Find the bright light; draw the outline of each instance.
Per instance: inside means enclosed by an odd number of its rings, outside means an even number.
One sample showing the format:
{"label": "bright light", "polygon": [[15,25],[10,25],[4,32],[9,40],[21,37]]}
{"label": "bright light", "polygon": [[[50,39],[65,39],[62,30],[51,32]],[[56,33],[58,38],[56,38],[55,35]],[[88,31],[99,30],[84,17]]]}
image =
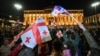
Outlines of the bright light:
{"label": "bright light", "polygon": [[94,3],[90,6],[94,7],[98,6],[100,3],[100,2],[96,2]]}
{"label": "bright light", "polygon": [[12,16],[13,15],[9,15],[10,19]]}
{"label": "bright light", "polygon": [[19,4],[14,4],[15,7],[19,10],[23,7]]}

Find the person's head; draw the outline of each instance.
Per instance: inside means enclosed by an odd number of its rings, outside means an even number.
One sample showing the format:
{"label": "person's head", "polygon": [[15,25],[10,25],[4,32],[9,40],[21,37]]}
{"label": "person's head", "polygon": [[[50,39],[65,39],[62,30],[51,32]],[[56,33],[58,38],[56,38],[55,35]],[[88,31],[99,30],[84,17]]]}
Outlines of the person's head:
{"label": "person's head", "polygon": [[90,56],[100,56],[100,49],[96,48],[91,48],[90,52]]}
{"label": "person's head", "polygon": [[75,36],[73,32],[70,34],[70,38],[72,39],[75,39]]}
{"label": "person's head", "polygon": [[4,45],[10,44],[9,43],[9,38],[4,38]]}
{"label": "person's head", "polygon": [[67,47],[68,50],[69,48],[71,55],[71,56],[75,56],[76,52],[73,44],[71,41],[67,41],[66,43]]}
{"label": "person's head", "polygon": [[57,39],[55,39],[52,44],[54,51],[58,52],[62,52],[63,45],[61,41]]}

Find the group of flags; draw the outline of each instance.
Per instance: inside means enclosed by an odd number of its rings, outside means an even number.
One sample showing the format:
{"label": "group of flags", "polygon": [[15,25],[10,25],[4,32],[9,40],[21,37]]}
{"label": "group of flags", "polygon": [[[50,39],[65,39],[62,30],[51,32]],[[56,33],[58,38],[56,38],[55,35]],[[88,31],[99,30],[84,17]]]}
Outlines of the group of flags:
{"label": "group of flags", "polygon": [[[41,16],[39,17],[38,18],[33,24],[23,31],[19,33],[19,34],[14,37],[16,39],[13,41],[17,41],[19,38],[20,36],[22,40],[22,42],[23,44],[28,47],[33,49],[37,44],[40,44],[44,42],[52,40],[52,39],[49,32],[48,28],[45,23],[45,22]],[[52,15],[56,16],[60,14],[64,14],[62,13],[67,14],[69,13],[62,7],[60,6],[55,6],[52,11],[51,14],[54,14]],[[63,35],[61,31],[58,31],[56,35],[58,38],[62,37]],[[54,20],[51,25],[54,26],[58,25],[57,24]]]}
{"label": "group of flags", "polygon": [[[45,23],[42,17],[40,16],[34,23],[25,30],[17,35],[16,37],[17,39],[20,35],[21,36],[22,42],[24,45],[30,48],[34,48],[36,45],[41,43],[44,42],[52,40],[52,39],[49,32],[48,28]],[[63,14],[71,16],[70,15],[70,14],[67,10],[62,7],[58,5],[56,7],[55,5],[51,13],[52,15],[57,16],[60,14]],[[59,30],[56,35],[58,38],[62,37],[63,35],[61,31],[62,30]],[[52,22],[52,24],[50,25],[55,26],[58,24],[55,22],[56,21]]]}

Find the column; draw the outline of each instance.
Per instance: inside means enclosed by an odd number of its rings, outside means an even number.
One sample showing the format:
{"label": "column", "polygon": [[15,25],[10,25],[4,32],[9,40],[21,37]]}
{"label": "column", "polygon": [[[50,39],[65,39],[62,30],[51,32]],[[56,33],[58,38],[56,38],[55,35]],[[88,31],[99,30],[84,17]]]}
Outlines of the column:
{"label": "column", "polygon": [[26,23],[29,23],[29,14],[27,14],[27,19]]}
{"label": "column", "polygon": [[27,14],[24,14],[24,25],[26,25],[27,19]]}
{"label": "column", "polygon": [[70,17],[68,15],[68,22],[67,20],[69,26],[70,24]]}
{"label": "column", "polygon": [[66,21],[65,19],[65,22],[67,26],[68,24],[68,16],[65,16]]}
{"label": "column", "polygon": [[29,24],[31,24],[31,14],[29,14]]}
{"label": "column", "polygon": [[66,21],[65,23],[66,19],[64,15],[63,17],[64,21],[63,19],[64,25],[66,25]]}
{"label": "column", "polygon": [[33,23],[33,14],[31,14],[31,23]]}
{"label": "column", "polygon": [[31,15],[33,16],[33,22],[32,20],[33,24],[35,20],[35,14]]}

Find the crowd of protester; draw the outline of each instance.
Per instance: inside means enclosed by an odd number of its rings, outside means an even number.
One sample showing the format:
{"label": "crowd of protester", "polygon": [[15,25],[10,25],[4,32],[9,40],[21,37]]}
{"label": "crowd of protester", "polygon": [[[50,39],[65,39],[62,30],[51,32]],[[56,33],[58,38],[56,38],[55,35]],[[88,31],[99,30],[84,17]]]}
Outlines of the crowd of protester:
{"label": "crowd of protester", "polygon": [[[99,51],[100,53],[100,49],[94,48],[90,48],[89,43],[87,41],[85,36],[84,35],[82,30],[77,26],[75,27],[66,27],[62,28],[64,27],[58,28],[56,27],[48,29],[50,30],[50,35],[51,33],[52,40],[44,43],[42,43],[39,45],[38,45],[33,49],[29,48],[22,44],[20,43],[22,42],[20,37],[17,41],[16,41],[12,44],[14,45],[8,45],[11,44],[12,40],[14,40],[14,36],[21,32],[21,30],[23,30],[22,28],[18,29],[19,28],[1,28],[0,31],[0,56],[13,56],[11,55],[16,56],[100,56]],[[96,28],[88,28],[89,31],[93,37],[93,38],[100,47],[100,32],[99,28],[100,29],[99,27],[94,27]],[[58,38],[56,34],[58,30],[61,30],[63,35],[62,37]]]}

